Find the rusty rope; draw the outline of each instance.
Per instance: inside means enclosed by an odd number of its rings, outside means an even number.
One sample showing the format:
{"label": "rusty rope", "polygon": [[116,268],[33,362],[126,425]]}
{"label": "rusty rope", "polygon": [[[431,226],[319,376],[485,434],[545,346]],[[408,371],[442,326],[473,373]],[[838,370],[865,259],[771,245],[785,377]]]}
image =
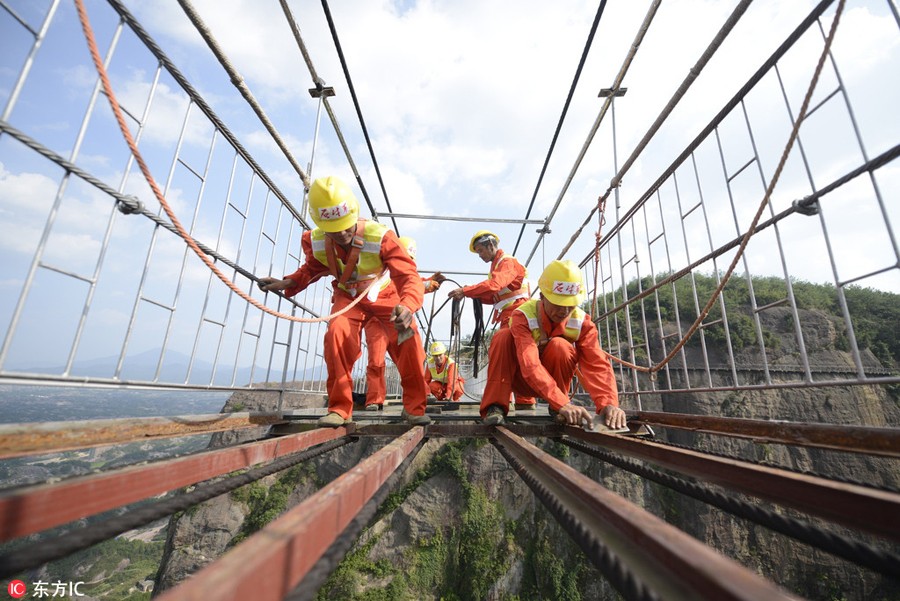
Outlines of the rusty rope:
{"label": "rusty rope", "polygon": [[351,303],[336,313],[322,317],[306,318],[289,315],[269,308],[244,292],[216,267],[214,263],[187,232],[176,216],[156,183],[137,146],[124,119],[121,109],[112,89],[107,72],[99,53],[83,0],[74,0],[92,59],[102,83],[103,88],[120,129],[131,152],[139,166],[144,177],[178,234],[200,259],[223,283],[244,300],[264,312],[279,318],[302,323],[315,323],[329,320],[346,312],[359,303],[373,285],[379,281],[380,277],[373,280],[363,293],[359,294]]}

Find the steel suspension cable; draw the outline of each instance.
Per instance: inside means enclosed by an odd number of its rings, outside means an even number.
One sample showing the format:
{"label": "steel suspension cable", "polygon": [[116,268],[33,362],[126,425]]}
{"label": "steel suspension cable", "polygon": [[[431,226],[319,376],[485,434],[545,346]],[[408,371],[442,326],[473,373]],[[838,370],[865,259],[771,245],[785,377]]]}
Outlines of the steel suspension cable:
{"label": "steel suspension cable", "polygon": [[282,138],[244,81],[244,79],[231,63],[189,0],[178,0],[179,4],[227,73],[231,81],[251,107],[283,153],[300,178],[304,186],[308,191],[310,184],[309,177],[298,163]]}
{"label": "steel suspension cable", "polygon": [[[578,65],[553,136],[525,216],[526,221],[530,216],[543,180],[573,97],[594,38],[598,26],[608,0],[601,0],[591,27]],[[525,229],[525,224],[522,224],[512,255],[516,253]]]}
{"label": "steel suspension cable", "polygon": [[[733,97],[716,115],[711,121],[647,190],[623,215],[618,222],[614,224],[606,236],[606,240],[616,234],[627,220],[634,215],[662,184],[671,175],[730,112],[750,90],[755,85],[763,78],[768,71],[816,21],[835,0],[822,0],[773,53],[767,61],[759,68]],[[600,200],[605,201],[614,189],[612,185],[601,195],[596,206],[572,236],[557,258],[562,258],[580,236],[583,230],[590,222],[601,204]],[[589,254],[584,261],[590,260]],[[633,158],[638,149],[632,153]],[[621,176],[617,183],[621,181]]]}
{"label": "steel suspension cable", "polygon": [[126,8],[120,0],[107,0],[110,5],[129,26],[135,34],[166,69],[173,78],[183,89],[191,100],[209,119],[260,179],[270,188],[283,205],[306,229],[310,229],[303,215],[298,211],[240,143],[235,136],[214,112],[208,104],[152,38],[135,17]]}
{"label": "steel suspension cable", "polygon": [[[606,191],[601,196],[601,200],[605,200],[613,190],[619,187],[622,179],[675,108],[715,53],[720,47],[746,11],[753,0],[742,0],[734,10],[683,81],[626,161],[612,179]],[[582,231],[591,220],[601,204],[599,199],[597,205],[593,208],[581,226],[562,250],[557,258],[562,259],[580,235]]]}
{"label": "steel suspension cable", "polygon": [[[606,114],[614,101],[614,93],[605,99],[590,131],[558,195],[553,208],[545,221],[545,227],[549,226],[556,213],[588,150]],[[630,67],[643,41],[661,3],[661,0],[655,0],[648,9],[641,26],[638,31],[612,85],[611,90],[619,90]],[[528,266],[539,246],[543,249],[544,233],[541,233],[524,265]]]}
{"label": "steel suspension cable", "polygon": [[[330,103],[328,96],[323,94],[321,99],[332,123],[333,128],[358,185],[369,208],[374,222],[379,220],[378,212],[373,205],[358,170],[342,131]],[[301,36],[300,31],[286,0],[280,0],[281,6],[292,33],[309,71],[314,84],[320,91],[324,86],[324,81],[319,77],[307,48]]]}
{"label": "steel suspension cable", "polygon": [[[389,212],[393,212],[371,141],[367,128],[350,74],[349,70],[338,36],[336,29],[328,4],[327,0],[322,0],[322,4],[329,27],[341,64],[361,127],[385,201]],[[395,232],[399,235],[399,229],[395,219],[391,217],[394,227]]]}

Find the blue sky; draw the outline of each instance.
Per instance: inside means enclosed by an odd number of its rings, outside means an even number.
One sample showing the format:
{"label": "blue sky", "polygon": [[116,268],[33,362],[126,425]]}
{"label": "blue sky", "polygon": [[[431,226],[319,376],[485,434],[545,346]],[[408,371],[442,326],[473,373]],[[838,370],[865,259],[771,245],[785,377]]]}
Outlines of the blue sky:
{"label": "blue sky", "polygon": [[[470,217],[524,218],[597,7],[594,2],[467,1],[335,2],[331,8],[394,213]],[[194,5],[305,169],[310,157],[317,104],[307,92],[312,82],[277,2],[197,1]],[[634,201],[760,65],[816,3],[759,0],[753,5],[627,176],[620,191],[624,209]],[[121,291],[134,288],[152,232],[145,220],[117,215],[110,224],[110,199],[73,177],[45,255],[62,269],[89,273],[105,246],[108,257],[94,303],[91,335],[82,352],[85,359],[110,354],[99,341],[104,331],[119,332],[133,299]],[[624,83],[629,92],[615,105],[619,164],[631,153],[737,2],[686,0],[663,3]],[[834,50],[870,157],[896,144],[900,136],[900,34],[885,2],[848,2]],[[8,122],[65,157],[71,153],[96,76],[71,2],[63,1]],[[302,188],[295,173],[233,86],[176,1],[124,2],[296,207],[302,204]],[[6,328],[60,180],[61,170],[0,135],[0,321]],[[650,3],[609,1],[531,217],[549,215],[600,108],[597,92],[612,83]],[[187,105],[174,80],[162,75],[140,147],[159,181],[168,181],[167,197],[200,240],[219,241],[224,252],[235,258],[241,232],[219,226],[220,208],[192,206],[199,182],[183,169],[167,173]],[[532,278],[564,247],[613,176],[611,119],[607,116],[551,223],[552,233],[537,247],[536,225],[526,226],[517,257],[534,256],[528,267]],[[387,210],[319,3],[290,3],[319,75],[338,90],[333,105],[375,208]],[[485,273],[486,266],[466,249],[471,234],[484,227],[495,231],[510,253],[521,229],[519,225],[397,219],[399,234],[416,237],[421,269]],[[892,252],[876,205],[856,203],[850,187],[835,198],[829,226],[844,278],[863,273]],[[30,300],[30,335],[16,342],[16,359],[59,364],[44,342],[59,335],[54,323],[76,321],[82,304],[60,301],[81,294],[81,283],[43,275]],[[127,29],[109,70],[121,104],[139,114],[151,86],[156,63]],[[79,151],[77,165],[115,187],[123,180],[125,147],[112,119],[98,111]],[[811,159],[826,183],[861,162],[844,115],[825,111],[815,118],[835,121],[805,141]],[[189,288],[206,289],[206,268],[197,260],[182,261],[184,246],[170,237],[160,237],[153,252],[172,269],[154,271],[147,286],[162,298],[175,298],[180,276]],[[758,138],[752,141],[776,157],[790,130],[775,82],[768,80],[746,103]],[[784,230],[796,260],[789,269],[799,279],[831,282],[830,267],[807,225],[796,220]],[[6,105],[30,43],[17,23],[0,10],[0,106]],[[781,65],[788,94],[798,106],[820,48],[811,40],[802,43]],[[324,118],[313,173],[353,179],[330,124]],[[206,164],[212,129],[195,118],[184,135],[183,155],[194,166]],[[805,174],[794,164],[776,190],[776,210],[809,193]],[[86,2],[101,49],[109,46],[117,18],[103,1]],[[778,273],[778,259],[761,243],[747,256],[754,273]],[[31,26],[38,27],[49,2],[18,1],[9,3]],[[750,142],[723,126],[726,159],[738,162]],[[724,209],[712,215],[718,244],[734,236],[734,216]],[[896,165],[881,171],[882,194],[896,200],[900,179]],[[567,257],[580,261],[592,248],[594,230],[585,230]],[[248,174],[235,178],[249,207],[267,202],[263,194],[251,191]],[[240,262],[249,269],[261,265],[256,244],[245,241]],[[211,301],[222,315],[234,298],[216,282]],[[863,284],[898,291],[900,287],[896,270]],[[130,176],[125,189],[154,204],[140,177]],[[207,180],[208,195],[224,195],[225,178]],[[227,173],[226,157],[213,153],[211,170]],[[697,160],[714,168],[718,155],[699,153]],[[835,81],[826,76],[817,95],[821,99]],[[158,342],[149,332],[140,344],[150,349]],[[433,327],[442,333],[450,328],[443,316]],[[276,276],[294,270],[287,265],[272,267]],[[748,207],[759,201],[747,186]],[[462,285],[481,278],[456,275]],[[736,216],[740,224],[749,222],[749,211]],[[898,224],[896,201],[888,208]],[[258,219],[276,219],[271,210]],[[724,193],[711,185],[710,196]]]}

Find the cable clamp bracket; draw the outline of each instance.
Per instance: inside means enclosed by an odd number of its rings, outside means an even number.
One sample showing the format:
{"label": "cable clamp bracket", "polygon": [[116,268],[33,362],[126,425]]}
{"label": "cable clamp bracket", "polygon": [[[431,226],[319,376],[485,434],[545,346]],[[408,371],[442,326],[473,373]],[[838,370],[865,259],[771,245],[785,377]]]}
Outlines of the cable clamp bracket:
{"label": "cable clamp bracket", "polygon": [[806,197],[803,199],[792,201],[792,207],[798,212],[804,215],[809,216],[817,215],[819,212],[820,206],[817,198]]}
{"label": "cable clamp bracket", "polygon": [[116,207],[122,214],[129,215],[142,212],[144,208],[143,203],[139,200],[137,196],[131,195],[124,195],[116,198]]}

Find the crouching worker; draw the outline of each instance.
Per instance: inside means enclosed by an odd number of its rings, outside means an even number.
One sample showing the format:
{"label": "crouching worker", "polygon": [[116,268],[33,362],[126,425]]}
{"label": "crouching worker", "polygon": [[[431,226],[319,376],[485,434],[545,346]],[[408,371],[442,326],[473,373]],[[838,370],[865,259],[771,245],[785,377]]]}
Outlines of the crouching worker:
{"label": "crouching worker", "polygon": [[437,400],[450,400],[457,401],[462,397],[464,381],[459,375],[455,361],[448,356],[446,347],[442,342],[436,341],[430,345],[425,377],[431,393]]}
{"label": "crouching worker", "polygon": [[[331,314],[347,307],[358,295],[365,294],[364,298],[350,310],[330,320],[324,339],[324,355],[327,371],[328,414],[317,421],[320,426],[336,427],[352,421],[352,367],[361,355],[361,331],[365,322],[372,317],[378,321],[388,339],[388,350],[397,365],[403,390],[402,399],[408,422],[414,425],[428,425],[432,420],[425,414],[424,353],[413,315],[423,304],[423,285],[415,264],[401,245],[395,233],[379,223],[358,219],[359,205],[351,189],[337,177],[326,177],[314,180],[309,191],[309,212],[317,228],[302,234],[301,246],[305,261],[296,272],[280,279],[270,277],[260,278],[259,285],[263,291],[284,291],[285,296],[292,297],[322,277],[330,275],[334,278]],[[412,337],[398,345],[398,332],[410,330]],[[366,291],[386,268],[391,277],[383,278]]]}
{"label": "crouching worker", "polygon": [[487,381],[480,409],[484,424],[494,425],[502,423],[509,408],[510,392],[543,398],[566,424],[580,426],[584,420],[591,424],[593,416],[588,410],[571,402],[567,393],[577,369],[580,383],[589,394],[605,424],[612,428],[623,428],[626,423],[625,412],[618,407],[617,390],[611,363],[600,347],[597,329],[590,316],[578,307],[584,298],[584,287],[581,271],[573,261],[556,261],[549,263],[539,278],[540,298],[528,301],[516,308],[509,320],[509,327],[497,331],[490,345]]}

